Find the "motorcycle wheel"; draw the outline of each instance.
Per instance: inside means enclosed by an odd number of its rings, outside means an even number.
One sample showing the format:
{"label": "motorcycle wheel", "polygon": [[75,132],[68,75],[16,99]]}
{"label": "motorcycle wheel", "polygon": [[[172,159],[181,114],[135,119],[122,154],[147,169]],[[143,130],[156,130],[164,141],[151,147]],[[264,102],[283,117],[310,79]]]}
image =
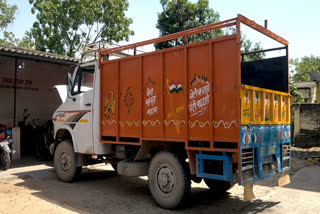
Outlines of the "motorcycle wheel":
{"label": "motorcycle wheel", "polygon": [[11,161],[10,154],[6,152],[2,151],[1,150],[0,159],[0,169],[2,170],[6,170],[10,167]]}

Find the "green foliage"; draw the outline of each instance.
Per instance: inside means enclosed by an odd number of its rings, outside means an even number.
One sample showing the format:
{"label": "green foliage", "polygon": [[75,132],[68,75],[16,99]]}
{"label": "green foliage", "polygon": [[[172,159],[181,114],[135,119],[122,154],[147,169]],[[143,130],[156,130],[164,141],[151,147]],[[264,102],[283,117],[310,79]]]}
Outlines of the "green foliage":
{"label": "green foliage", "polygon": [[11,32],[4,31],[3,34],[3,38],[0,39],[0,43],[1,45],[12,46],[16,46],[16,44],[20,41],[16,38],[15,38],[14,34]]}
{"label": "green foliage", "polygon": [[[263,50],[261,43],[256,43],[253,45],[252,41],[248,39],[247,39],[245,35],[241,34],[241,53],[244,53],[258,51]],[[266,53],[262,52],[260,53],[256,53],[252,54],[244,55],[244,59],[242,60],[246,61],[261,60],[264,58],[265,54]]]}
{"label": "green foliage", "polygon": [[297,59],[290,59],[290,63],[293,67],[294,70],[291,70],[291,73],[293,73],[293,81],[297,81],[295,82],[302,81],[310,81],[311,77],[311,72],[316,72],[320,73],[320,57],[318,57],[311,55],[310,57],[308,56],[302,57],[301,60]]}
{"label": "green foliage", "polygon": [[[240,41],[241,49],[241,53],[245,53],[259,51],[263,50],[261,43],[255,43],[253,46],[253,42],[250,40],[241,32],[241,37]],[[264,58],[265,54],[264,52],[260,52],[262,53],[257,53],[244,55],[243,59],[241,60],[246,61],[261,60]],[[226,35],[232,35],[236,33],[236,29],[233,27],[232,27],[227,30]]]}
{"label": "green foliage", "polygon": [[[160,0],[163,10],[162,12],[158,14],[158,20],[156,26],[159,30],[161,36],[167,35],[178,32],[201,26],[210,24],[219,21],[220,15],[212,9],[209,8],[209,0],[199,0],[195,3],[192,3],[188,0]],[[189,42],[194,42],[217,37],[224,35],[220,29],[213,31],[191,36],[188,37]],[[164,42],[156,44],[155,47],[158,49],[166,48],[180,45],[184,44],[184,39],[182,38],[172,41]]]}
{"label": "green foliage", "polygon": [[8,5],[7,1],[5,0],[0,0],[0,30],[4,30],[10,23],[12,23],[15,17],[16,16],[14,16],[17,9],[17,6],[15,5]]}
{"label": "green foliage", "polygon": [[14,34],[11,32],[4,31],[3,34],[3,38],[0,39],[0,45],[10,46],[14,46],[29,49],[34,49],[34,41],[32,40],[31,35],[29,31],[26,32],[24,37],[21,39],[16,38]]}
{"label": "green foliage", "polygon": [[22,48],[31,49],[35,49],[35,43],[33,39],[30,31],[26,31],[25,34],[25,35],[22,39],[18,41],[17,46]]}
{"label": "green foliage", "polygon": [[304,100],[302,95],[301,92],[298,91],[296,86],[294,82],[293,82],[291,78],[290,79],[290,93],[292,97],[292,102],[295,103],[304,103]]}
{"label": "green foliage", "polygon": [[[159,30],[161,36],[167,35],[186,30],[218,22],[220,17],[219,13],[214,11],[213,9],[209,8],[209,0],[199,0],[195,3],[192,3],[188,0],[160,0],[163,10],[162,12],[158,14],[158,21],[156,26]],[[220,29],[214,31],[202,33],[197,35],[189,36],[188,39],[189,42],[195,42],[219,37],[224,35],[223,31]],[[255,51],[263,50],[260,43],[255,43],[253,46],[253,43],[243,35],[241,35],[241,53]],[[172,47],[184,44],[184,38],[174,40],[155,44],[156,49],[160,49],[165,48]],[[263,53],[257,53],[244,56],[244,61],[258,60],[262,59],[266,55]],[[235,34],[235,28],[230,28],[225,35]]]}
{"label": "green foliage", "polygon": [[130,35],[135,33],[129,29],[129,25],[132,23],[132,19],[126,17],[124,12],[128,10],[129,3],[125,0],[80,0],[29,0],[33,7],[32,11],[37,17],[37,21],[33,24],[33,28],[31,30],[31,34],[35,41],[35,45],[36,49],[69,56],[74,56],[86,45],[101,40],[109,42],[118,42],[124,39],[128,41]]}

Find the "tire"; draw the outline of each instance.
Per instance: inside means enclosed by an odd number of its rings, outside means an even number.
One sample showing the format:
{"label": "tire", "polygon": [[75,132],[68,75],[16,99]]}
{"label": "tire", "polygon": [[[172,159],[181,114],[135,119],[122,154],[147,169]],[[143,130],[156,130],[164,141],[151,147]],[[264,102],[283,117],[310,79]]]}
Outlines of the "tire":
{"label": "tire", "polygon": [[174,154],[169,152],[160,152],[155,155],[151,162],[149,169],[149,188],[155,202],[161,207],[167,209],[175,209],[182,206],[187,200],[190,193],[191,187],[191,182],[189,174],[189,170],[185,161]]}
{"label": "tire", "polygon": [[208,179],[204,179],[204,180],[206,184],[209,188],[210,190],[218,193],[222,193],[225,192],[233,187],[233,186],[232,182],[220,180]]}
{"label": "tire", "polygon": [[1,152],[0,150],[0,168],[1,170],[5,170],[9,169],[9,168],[11,164],[11,159],[10,154],[4,151],[3,152],[1,148],[0,147]]}
{"label": "tire", "polygon": [[55,151],[54,156],[54,163],[56,174],[59,180],[63,181],[64,182],[72,182],[76,180],[77,178],[81,173],[82,167],[77,167],[76,164],[76,155],[74,152],[73,147],[69,141],[68,140],[64,140],[59,144],[58,145]]}

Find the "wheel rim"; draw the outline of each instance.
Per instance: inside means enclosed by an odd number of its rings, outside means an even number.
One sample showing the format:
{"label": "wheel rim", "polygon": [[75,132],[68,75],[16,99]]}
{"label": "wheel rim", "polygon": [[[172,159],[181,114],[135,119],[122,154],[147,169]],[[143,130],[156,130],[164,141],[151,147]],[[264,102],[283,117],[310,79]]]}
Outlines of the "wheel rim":
{"label": "wheel rim", "polygon": [[65,152],[63,152],[60,157],[60,166],[62,170],[67,171],[70,169],[71,163],[71,159],[70,154],[69,154]]}
{"label": "wheel rim", "polygon": [[168,197],[173,193],[176,186],[176,179],[174,173],[168,166],[164,165],[157,170],[157,174],[156,181],[157,179],[157,184],[162,194],[163,195]]}

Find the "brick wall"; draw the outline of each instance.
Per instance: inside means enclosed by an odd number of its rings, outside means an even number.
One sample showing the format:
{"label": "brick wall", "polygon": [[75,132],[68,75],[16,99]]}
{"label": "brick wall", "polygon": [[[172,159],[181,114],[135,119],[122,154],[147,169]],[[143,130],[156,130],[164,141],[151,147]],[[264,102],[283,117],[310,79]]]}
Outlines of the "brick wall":
{"label": "brick wall", "polygon": [[292,130],[293,128],[292,134],[293,142],[294,146],[303,148],[318,147],[320,146],[320,104],[292,104]]}

